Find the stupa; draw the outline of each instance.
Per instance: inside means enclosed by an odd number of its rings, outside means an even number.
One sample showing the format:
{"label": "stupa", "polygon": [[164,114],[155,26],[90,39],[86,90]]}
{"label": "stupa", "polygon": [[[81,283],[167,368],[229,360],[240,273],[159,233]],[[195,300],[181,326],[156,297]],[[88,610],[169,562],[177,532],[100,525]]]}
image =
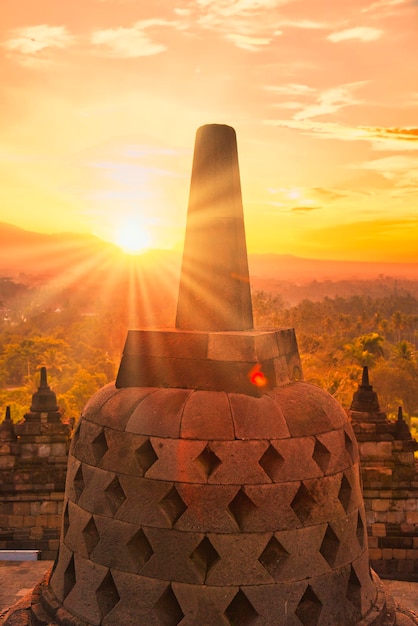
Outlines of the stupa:
{"label": "stupa", "polygon": [[414,457],[418,444],[413,438],[409,428],[403,417],[402,407],[398,407],[398,416],[396,421],[390,421],[380,407],[378,396],[369,381],[369,375],[367,365],[363,370],[361,383],[354,394],[349,413],[359,448],[362,481],[367,523],[370,563],[380,577],[418,582],[418,466]]}
{"label": "stupa", "polygon": [[176,326],[170,330],[135,330],[129,331],[117,379],[94,395],[84,409],[70,449],[60,550],[52,571],[20,608],[20,615],[30,615],[31,625],[246,626],[406,626],[416,623],[413,617],[397,611],[369,566],[365,516],[359,476],[359,458],[355,437],[345,412],[329,394],[303,381],[295,334],[292,329],[254,330],[253,325],[235,130],[225,125],[206,125],[197,131]]}
{"label": "stupa", "polygon": [[14,424],[11,419],[10,408],[6,409],[6,417],[0,426],[0,549],[8,551],[29,551],[33,554],[42,554],[42,559],[54,559],[57,554],[60,536],[60,532],[71,429],[71,425],[64,420],[63,412],[59,409],[55,392],[48,385],[46,367],[40,367],[40,385],[33,394],[30,408],[21,421]]}

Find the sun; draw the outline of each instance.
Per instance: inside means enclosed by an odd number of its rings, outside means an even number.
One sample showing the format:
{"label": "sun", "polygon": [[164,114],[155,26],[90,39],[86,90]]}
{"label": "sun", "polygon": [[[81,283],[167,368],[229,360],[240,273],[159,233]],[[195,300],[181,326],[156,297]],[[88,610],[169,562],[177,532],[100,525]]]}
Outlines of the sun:
{"label": "sun", "polygon": [[125,253],[133,255],[141,254],[149,249],[151,245],[151,237],[149,232],[142,224],[136,223],[130,220],[128,220],[121,224],[116,228],[115,237],[115,242]]}

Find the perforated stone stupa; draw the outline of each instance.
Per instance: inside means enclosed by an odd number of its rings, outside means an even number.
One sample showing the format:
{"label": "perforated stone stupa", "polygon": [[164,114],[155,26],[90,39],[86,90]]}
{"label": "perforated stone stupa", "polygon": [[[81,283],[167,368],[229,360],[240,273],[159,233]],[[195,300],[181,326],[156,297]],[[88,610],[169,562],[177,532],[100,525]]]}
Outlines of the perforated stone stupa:
{"label": "perforated stone stupa", "polygon": [[105,386],[86,404],[70,450],[60,551],[51,574],[39,584],[19,613],[30,616],[31,624],[174,626],[402,626],[418,623],[404,613],[398,613],[369,568],[366,525],[360,482],[357,443],[345,412],[329,394],[303,381],[294,330],[253,330],[235,131],[227,126],[211,125],[200,128],[197,133],[176,328],[171,330],[130,330],[116,383]]}

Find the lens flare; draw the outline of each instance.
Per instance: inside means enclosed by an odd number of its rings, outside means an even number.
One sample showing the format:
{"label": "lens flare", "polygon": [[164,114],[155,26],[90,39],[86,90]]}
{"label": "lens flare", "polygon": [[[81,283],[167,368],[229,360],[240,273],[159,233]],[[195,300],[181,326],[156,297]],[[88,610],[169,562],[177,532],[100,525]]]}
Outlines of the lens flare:
{"label": "lens flare", "polygon": [[262,371],[261,369],[261,365],[257,364],[250,370],[249,374],[249,378],[251,383],[258,387],[263,387],[267,385],[267,379],[265,375]]}

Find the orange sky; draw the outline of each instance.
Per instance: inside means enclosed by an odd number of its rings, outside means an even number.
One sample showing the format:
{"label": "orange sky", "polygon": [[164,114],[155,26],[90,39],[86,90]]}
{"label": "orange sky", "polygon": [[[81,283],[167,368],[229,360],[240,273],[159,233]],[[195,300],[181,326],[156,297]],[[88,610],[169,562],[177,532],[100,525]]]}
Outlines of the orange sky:
{"label": "orange sky", "polygon": [[50,232],[73,231],[91,232],[113,242],[120,228],[128,227],[145,247],[182,247],[194,140],[196,128],[204,123],[227,123],[237,130],[248,252],[271,252],[317,258],[418,261],[418,123],[418,0],[212,0],[144,2],[137,0],[2,0],[0,26],[1,63],[0,220],[32,230]]}

